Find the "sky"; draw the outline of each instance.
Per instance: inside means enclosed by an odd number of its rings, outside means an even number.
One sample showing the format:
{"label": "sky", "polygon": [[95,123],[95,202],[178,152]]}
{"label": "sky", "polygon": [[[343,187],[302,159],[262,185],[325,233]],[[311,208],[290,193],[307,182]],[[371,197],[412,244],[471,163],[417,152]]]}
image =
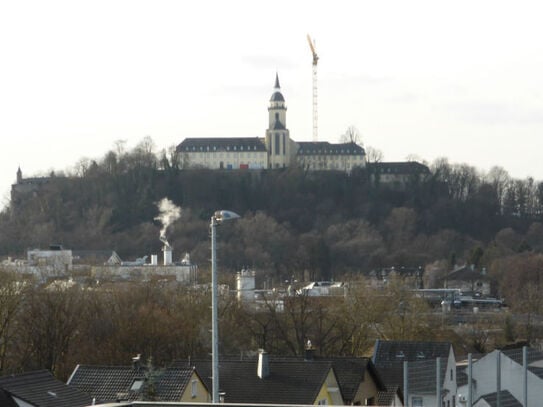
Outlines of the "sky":
{"label": "sky", "polygon": [[538,1],[477,1],[364,0],[348,1],[221,1],[59,0],[37,1],[19,0],[0,2],[0,203],[6,205],[19,166],[25,177],[48,175],[51,171],[71,173],[83,159],[100,159],[122,141],[129,151],[146,137],[153,139],[157,152],[179,144],[185,137],[263,137],[268,123],[268,105],[277,72],[287,107],[287,127],[295,141],[312,141],[312,58],[306,35],[313,37],[318,55],[318,141],[337,142],[351,125],[359,131],[364,146],[381,150],[385,161],[400,161],[415,157],[428,163],[445,156],[451,164],[469,164],[484,173],[494,166],[502,167],[514,178],[543,180],[543,40],[542,8]]}

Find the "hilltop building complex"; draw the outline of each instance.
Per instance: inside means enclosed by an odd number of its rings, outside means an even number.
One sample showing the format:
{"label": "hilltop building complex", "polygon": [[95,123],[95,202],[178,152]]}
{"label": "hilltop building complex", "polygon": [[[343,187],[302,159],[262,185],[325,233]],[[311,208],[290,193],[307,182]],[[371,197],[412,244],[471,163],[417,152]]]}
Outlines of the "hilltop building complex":
{"label": "hilltop building complex", "polygon": [[218,138],[187,138],[178,145],[176,150],[181,156],[181,160],[187,168],[234,169],[267,169],[286,168],[294,164],[311,170],[339,170],[349,172],[356,167],[364,167],[366,163],[365,151],[362,147],[353,142],[334,144],[327,142],[297,142],[291,139],[287,125],[285,100],[281,92],[278,75],[276,75],[274,90],[269,102],[268,110],[269,114],[268,127],[265,132],[265,137],[239,138],[222,137]]}

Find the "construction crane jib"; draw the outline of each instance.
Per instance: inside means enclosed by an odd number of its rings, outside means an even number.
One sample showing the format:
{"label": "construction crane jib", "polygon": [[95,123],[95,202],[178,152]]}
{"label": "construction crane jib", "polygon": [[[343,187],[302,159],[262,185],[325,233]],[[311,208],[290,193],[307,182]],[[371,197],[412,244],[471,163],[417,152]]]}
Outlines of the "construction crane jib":
{"label": "construction crane jib", "polygon": [[318,112],[317,97],[318,93],[317,82],[317,65],[319,57],[317,55],[314,42],[308,34],[307,38],[312,54],[312,66],[313,70],[312,83],[313,97],[312,101],[313,105],[313,141],[316,142],[318,141]]}

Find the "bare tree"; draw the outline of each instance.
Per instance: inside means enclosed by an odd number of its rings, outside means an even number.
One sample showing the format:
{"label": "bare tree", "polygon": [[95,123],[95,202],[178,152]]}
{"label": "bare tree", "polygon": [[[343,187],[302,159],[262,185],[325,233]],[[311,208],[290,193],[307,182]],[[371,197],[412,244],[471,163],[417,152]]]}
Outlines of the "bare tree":
{"label": "bare tree", "polygon": [[369,163],[375,163],[380,162],[382,161],[384,156],[382,151],[376,148],[369,146],[365,148],[366,156],[366,161]]}
{"label": "bare tree", "polygon": [[354,143],[360,145],[362,145],[362,137],[360,132],[355,126],[351,125],[346,129],[345,133],[340,136],[340,141],[343,143]]}

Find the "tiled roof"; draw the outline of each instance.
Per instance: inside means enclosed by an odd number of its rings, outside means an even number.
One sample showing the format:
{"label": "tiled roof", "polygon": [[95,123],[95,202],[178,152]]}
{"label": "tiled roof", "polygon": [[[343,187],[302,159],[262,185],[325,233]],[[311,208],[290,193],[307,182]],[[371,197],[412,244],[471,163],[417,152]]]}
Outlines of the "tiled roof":
{"label": "tiled roof", "polygon": [[416,361],[429,360],[434,360],[438,357],[444,358],[448,358],[451,347],[451,342],[435,342],[413,341],[387,341],[377,340],[374,348],[373,361],[376,366],[382,366],[390,362]]}
{"label": "tiled roof", "polygon": [[92,400],[89,395],[69,386],[53,377],[53,375],[47,370],[37,371],[8,376],[0,377],[0,401],[2,406],[16,406],[19,404],[9,404],[14,401],[10,397],[15,397],[31,405],[43,407],[74,407],[87,406],[91,404]]}
{"label": "tiled roof", "polygon": [[[522,403],[515,398],[510,392],[506,390],[502,390],[500,393],[500,407],[522,407]],[[494,393],[487,394],[480,397],[479,399],[482,399],[492,407],[498,407],[497,400],[497,394],[499,393],[494,392]]]}
{"label": "tiled roof", "polygon": [[179,152],[183,152],[226,151],[248,152],[261,151],[266,151],[266,147],[262,139],[257,137],[247,138],[229,138],[224,137],[222,138],[186,138],[177,146],[176,151]]}
{"label": "tiled roof", "polygon": [[451,346],[450,342],[383,341],[377,339],[374,350],[373,361],[376,367],[386,384],[387,388],[398,386],[403,389],[403,362],[408,361],[408,372],[410,379],[409,385],[410,391],[421,393],[434,392],[436,387],[436,358],[441,357],[440,372],[440,376],[444,381]]}
{"label": "tiled roof", "polygon": [[[332,368],[331,362],[291,360],[269,360],[269,374],[268,378],[260,379],[257,375],[257,360],[233,360],[221,359],[219,369],[219,391],[225,393],[224,402],[229,403],[290,404],[313,404],[329,373]],[[208,387],[211,388],[211,360],[192,360],[189,362],[195,366],[203,380],[207,381]],[[178,361],[175,365],[186,365],[187,361]]]}
{"label": "tiled roof", "polygon": [[297,153],[298,156],[311,155],[362,155],[366,153],[363,148],[355,143],[348,143],[332,144],[328,142],[297,142],[299,147]]}
{"label": "tiled roof", "polygon": [[403,402],[403,396],[399,387],[394,387],[389,390],[385,391],[379,391],[378,394],[377,401],[378,405],[383,406],[390,406],[395,399],[396,394]]}
{"label": "tiled roof", "polygon": [[[164,369],[156,369],[151,373],[144,367],[136,368],[129,366],[102,366],[78,365],[67,383],[96,398],[98,402],[113,402],[119,400],[142,400],[150,389],[150,385],[154,384],[156,397],[165,401],[180,401],[183,393],[190,381],[193,371],[191,367],[172,367]],[[136,385],[141,380],[141,386]]]}
{"label": "tiled roof", "polygon": [[370,358],[322,358],[317,360],[327,360],[331,362],[335,372],[341,391],[343,398],[348,405],[353,401],[360,386],[360,385],[365,377],[367,379],[366,373],[372,376],[378,390],[386,390],[385,386],[373,363]]}

